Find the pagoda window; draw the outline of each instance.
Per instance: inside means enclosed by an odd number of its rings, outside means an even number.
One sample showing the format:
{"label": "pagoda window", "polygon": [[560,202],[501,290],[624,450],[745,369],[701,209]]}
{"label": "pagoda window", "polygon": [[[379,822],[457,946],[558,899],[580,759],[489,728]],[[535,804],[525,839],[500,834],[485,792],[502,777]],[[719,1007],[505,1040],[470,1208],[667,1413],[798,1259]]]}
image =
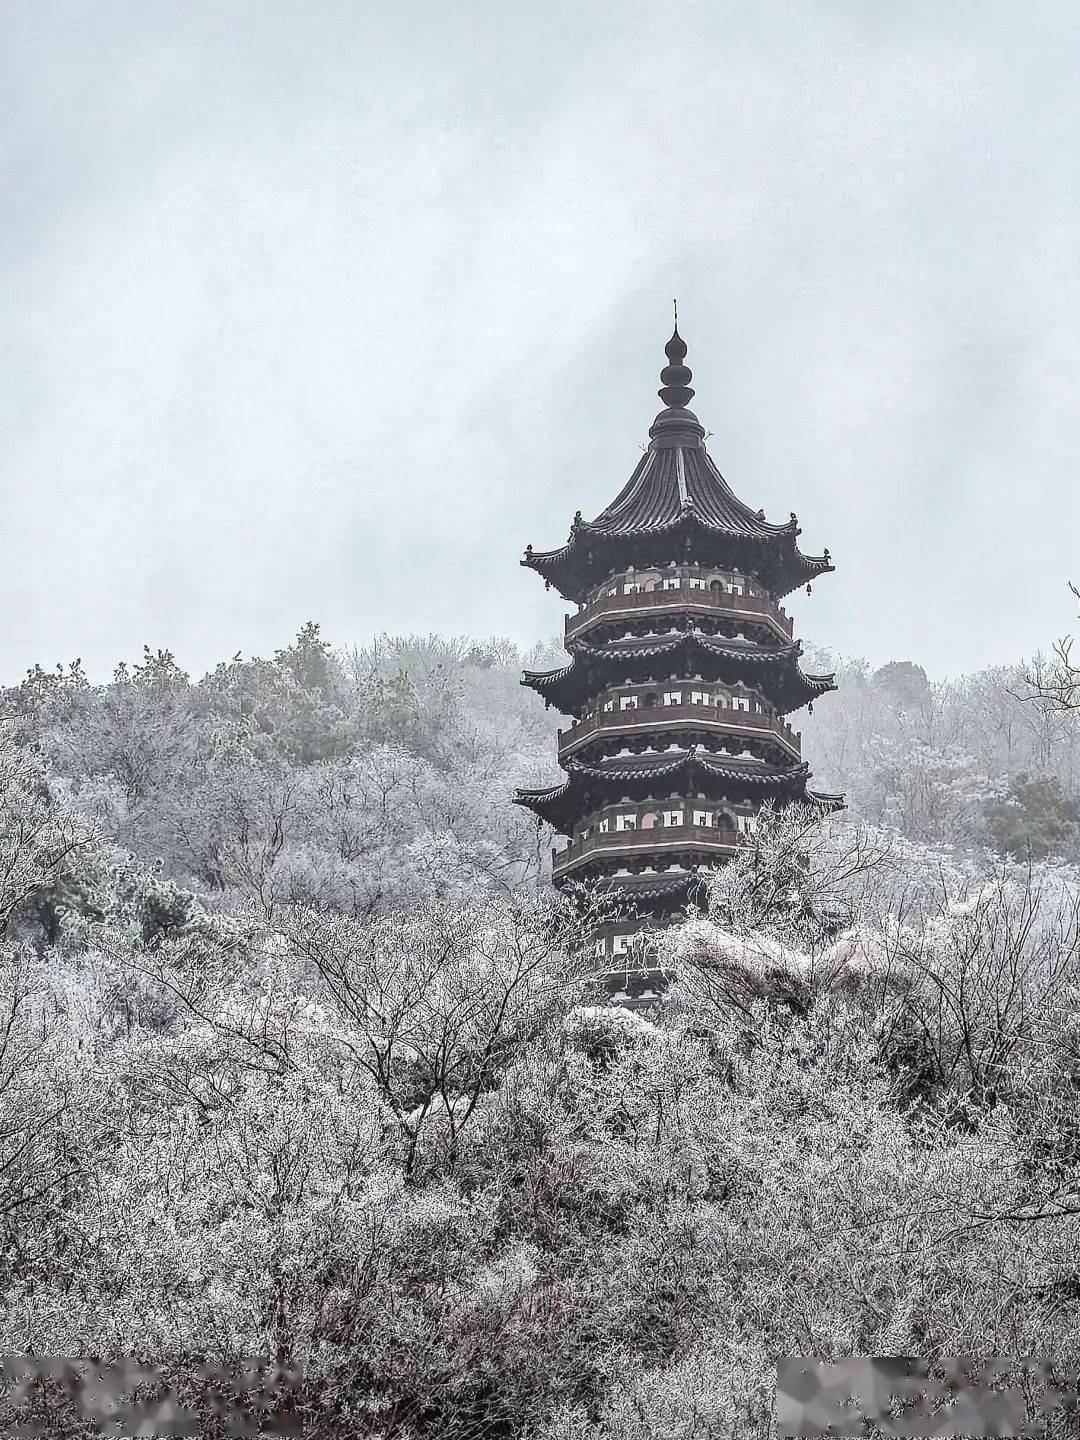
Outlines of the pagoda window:
{"label": "pagoda window", "polygon": [[690,694],[690,703],[704,706],[710,704],[710,697],[705,691],[692,691]]}
{"label": "pagoda window", "polygon": [[664,693],[663,698],[664,705],[682,705],[682,695],[681,691],[670,691]]}
{"label": "pagoda window", "polygon": [[693,577],[689,579],[689,589],[704,590],[707,588],[705,579]]}
{"label": "pagoda window", "polygon": [[629,830],[636,830],[637,826],[637,818],[636,814],[621,814],[616,817],[616,831],[621,832]]}
{"label": "pagoda window", "polygon": [[702,826],[711,827],[713,823],[712,811],[702,810],[695,810],[693,813],[693,824],[696,826]]}
{"label": "pagoda window", "polygon": [[736,819],[737,828],[739,832],[744,835],[751,835],[755,833],[757,829],[757,821],[756,816],[750,815],[738,815]]}
{"label": "pagoda window", "polygon": [[620,696],[620,710],[638,709],[638,695]]}
{"label": "pagoda window", "polygon": [[750,710],[750,702],[748,697],[742,696],[732,696],[730,703],[732,709],[746,712]]}
{"label": "pagoda window", "polygon": [[608,833],[610,830],[610,820],[606,818],[599,822],[597,829],[598,829],[598,833]]}
{"label": "pagoda window", "polygon": [[603,705],[603,712],[612,712],[615,708],[615,700],[613,697],[612,699],[605,701]]}
{"label": "pagoda window", "polygon": [[669,810],[664,813],[664,824],[668,827],[677,827],[682,826],[684,817],[684,812],[680,810]]}
{"label": "pagoda window", "polygon": [[632,935],[617,935],[613,937],[613,954],[620,955],[625,955],[629,950],[633,942],[636,937]]}
{"label": "pagoda window", "polygon": [[663,584],[664,590],[676,590],[680,588],[681,582],[678,577],[665,577]]}
{"label": "pagoda window", "polygon": [[594,955],[598,957],[603,957],[606,953],[606,937],[601,937],[596,940],[594,948]]}

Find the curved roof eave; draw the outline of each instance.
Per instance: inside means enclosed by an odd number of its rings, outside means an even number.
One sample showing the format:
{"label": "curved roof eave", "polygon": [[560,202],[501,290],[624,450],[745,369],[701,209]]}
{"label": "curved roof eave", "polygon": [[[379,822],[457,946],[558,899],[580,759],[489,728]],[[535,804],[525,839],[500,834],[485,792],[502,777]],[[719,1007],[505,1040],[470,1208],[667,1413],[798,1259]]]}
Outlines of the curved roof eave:
{"label": "curved roof eave", "polygon": [[687,750],[674,759],[655,764],[628,763],[624,760],[606,765],[593,765],[576,761],[569,762],[566,782],[561,785],[539,789],[519,789],[513,802],[530,809],[563,834],[572,834],[577,805],[593,785],[637,784],[671,780],[677,775],[702,776],[736,783],[747,790],[783,795],[809,778],[809,764],[804,761],[785,767],[761,771],[737,761],[720,761],[701,751]]}
{"label": "curved roof eave", "polygon": [[809,773],[809,766],[807,761],[768,771],[761,771],[752,766],[731,762],[714,760],[707,754],[688,749],[675,759],[656,765],[613,764],[606,766],[571,760],[567,769],[571,777],[576,773],[594,779],[649,779],[657,776],[666,777],[680,770],[697,767],[716,775],[743,780],[753,784],[766,783],[798,778]]}
{"label": "curved roof eave", "polygon": [[689,630],[677,636],[643,640],[639,644],[627,646],[594,646],[585,641],[571,642],[570,651],[572,655],[571,667],[578,656],[593,660],[636,659],[665,655],[683,646],[696,646],[710,653],[733,659],[740,659],[752,656],[763,663],[786,662],[802,653],[802,641],[796,640],[773,647],[732,644],[700,631]]}
{"label": "curved roof eave", "polygon": [[846,808],[846,796],[842,794],[829,792],[817,792],[807,791],[806,798],[808,802],[815,804],[834,811]]}
{"label": "curved roof eave", "polygon": [[[545,552],[527,552],[520,564],[535,571],[567,600],[578,601],[587,593],[593,583],[585,573],[574,574],[578,553],[575,542],[585,529],[584,525],[576,530],[571,540],[557,549]],[[806,556],[793,544],[777,565],[778,577],[772,589],[776,599],[780,600],[807,583],[836,569],[827,555]],[[673,522],[632,531],[592,531],[588,537],[596,543],[614,545],[659,538],[685,528],[686,515]],[[708,524],[693,516],[698,528],[704,534],[726,539],[734,543],[750,543],[769,548],[769,541],[792,533],[788,527],[780,527],[773,536],[751,535]],[[582,571],[589,562],[582,560]]]}
{"label": "curved roof eave", "polygon": [[715,637],[699,632],[691,631],[673,638],[663,638],[621,648],[592,646],[583,641],[573,644],[571,661],[568,665],[544,672],[523,671],[521,684],[537,689],[540,693],[568,679],[589,662],[598,665],[616,665],[621,661],[634,661],[669,655],[684,647],[697,648],[705,653],[738,663],[749,663],[754,667],[793,666],[795,677],[813,687],[833,688],[835,675],[812,676],[804,673],[798,665],[798,657],[802,652],[802,642],[798,639],[787,644],[769,648],[735,645],[717,642]]}

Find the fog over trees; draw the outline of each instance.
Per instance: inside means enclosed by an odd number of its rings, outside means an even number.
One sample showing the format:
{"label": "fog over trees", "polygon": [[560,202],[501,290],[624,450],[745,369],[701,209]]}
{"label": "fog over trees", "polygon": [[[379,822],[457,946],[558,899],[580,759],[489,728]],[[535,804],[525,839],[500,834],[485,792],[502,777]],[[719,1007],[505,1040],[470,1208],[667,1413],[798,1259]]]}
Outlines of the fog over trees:
{"label": "fog over trees", "polygon": [[[806,668],[837,671],[838,687],[803,723],[816,788],[846,793],[849,809],[824,821],[797,807],[765,821],[755,846],[717,873],[701,911],[664,935],[662,956],[676,978],[660,1015],[650,1019],[602,1003],[574,946],[582,921],[549,889],[551,834],[511,801],[515,786],[554,781],[556,715],[519,684],[520,670],[559,663],[555,643],[523,655],[510,641],[387,636],[355,649],[334,649],[311,623],[269,660],[235,657],[196,681],[160,650],[92,685],[77,664],[34,672],[0,699],[0,1336],[5,1354],[128,1356],[162,1365],[179,1402],[200,1411],[206,1436],[226,1433],[197,1364],[260,1357],[298,1371],[288,1403],[313,1436],[674,1440],[769,1434],[778,1355],[1042,1355],[1080,1366],[1080,712],[1072,702],[1068,653],[933,683],[910,658],[880,668],[815,652]],[[47,1434],[89,1434],[62,1385],[42,1382],[27,1404]]]}

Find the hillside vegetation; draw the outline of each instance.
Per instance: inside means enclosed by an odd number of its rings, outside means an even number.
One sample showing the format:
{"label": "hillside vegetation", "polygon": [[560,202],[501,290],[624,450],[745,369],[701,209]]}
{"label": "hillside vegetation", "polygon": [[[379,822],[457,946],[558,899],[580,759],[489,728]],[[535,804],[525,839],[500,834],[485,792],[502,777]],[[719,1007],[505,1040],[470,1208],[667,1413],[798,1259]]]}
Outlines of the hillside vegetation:
{"label": "hillside vegetation", "polygon": [[[1080,947],[1077,713],[1036,703],[1019,667],[931,685],[916,664],[836,663],[840,687],[803,726],[816,787],[848,793],[849,811],[822,824],[796,809],[765,824],[757,847],[719,873],[704,911],[664,939],[677,980],[660,1023],[599,1005],[574,956],[575,920],[548,889],[551,836],[509,801],[515,786],[554,779],[554,715],[517,682],[521,667],[558,663],[555,648],[522,657],[509,642],[402,638],[336,654],[310,625],[269,661],[236,658],[195,683],[162,651],[94,686],[77,666],[33,674],[2,696],[0,751],[0,1336],[5,1354],[129,1356],[161,1364],[180,1401],[201,1410],[206,1435],[226,1434],[198,1365],[261,1358],[297,1371],[288,1402],[313,1436],[428,1440],[655,1440],[770,1435],[775,1358],[785,1354],[1043,1355],[1080,1365]],[[62,1385],[42,1382],[28,1404],[49,1435],[90,1434]]]}

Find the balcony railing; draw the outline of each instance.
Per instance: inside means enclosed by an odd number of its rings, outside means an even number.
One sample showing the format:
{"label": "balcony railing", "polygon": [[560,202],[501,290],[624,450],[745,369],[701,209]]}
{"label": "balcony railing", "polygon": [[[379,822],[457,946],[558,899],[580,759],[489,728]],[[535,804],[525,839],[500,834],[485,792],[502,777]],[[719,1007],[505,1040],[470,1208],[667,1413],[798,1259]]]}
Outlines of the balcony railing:
{"label": "balcony railing", "polygon": [[779,717],[724,707],[685,703],[678,705],[657,705],[653,707],[606,711],[581,719],[559,733],[559,760],[567,758],[596,736],[623,736],[647,733],[664,733],[676,729],[699,728],[721,735],[734,732],[774,740],[786,749],[796,761],[800,758],[800,734]]}
{"label": "balcony railing", "polygon": [[793,620],[771,599],[745,594],[741,595],[690,587],[685,580],[677,588],[646,591],[634,594],[601,595],[565,620],[565,639],[575,638],[599,620],[637,619],[649,615],[688,611],[700,615],[715,615],[733,619],[766,621],[783,641],[790,641],[793,633]]}
{"label": "balcony railing", "polygon": [[600,832],[595,830],[583,839],[573,840],[564,850],[553,850],[553,878],[560,878],[594,855],[647,857],[651,853],[659,854],[675,847],[712,856],[733,856],[742,848],[754,845],[754,838],[729,827],[696,825],[658,826],[649,829]]}

